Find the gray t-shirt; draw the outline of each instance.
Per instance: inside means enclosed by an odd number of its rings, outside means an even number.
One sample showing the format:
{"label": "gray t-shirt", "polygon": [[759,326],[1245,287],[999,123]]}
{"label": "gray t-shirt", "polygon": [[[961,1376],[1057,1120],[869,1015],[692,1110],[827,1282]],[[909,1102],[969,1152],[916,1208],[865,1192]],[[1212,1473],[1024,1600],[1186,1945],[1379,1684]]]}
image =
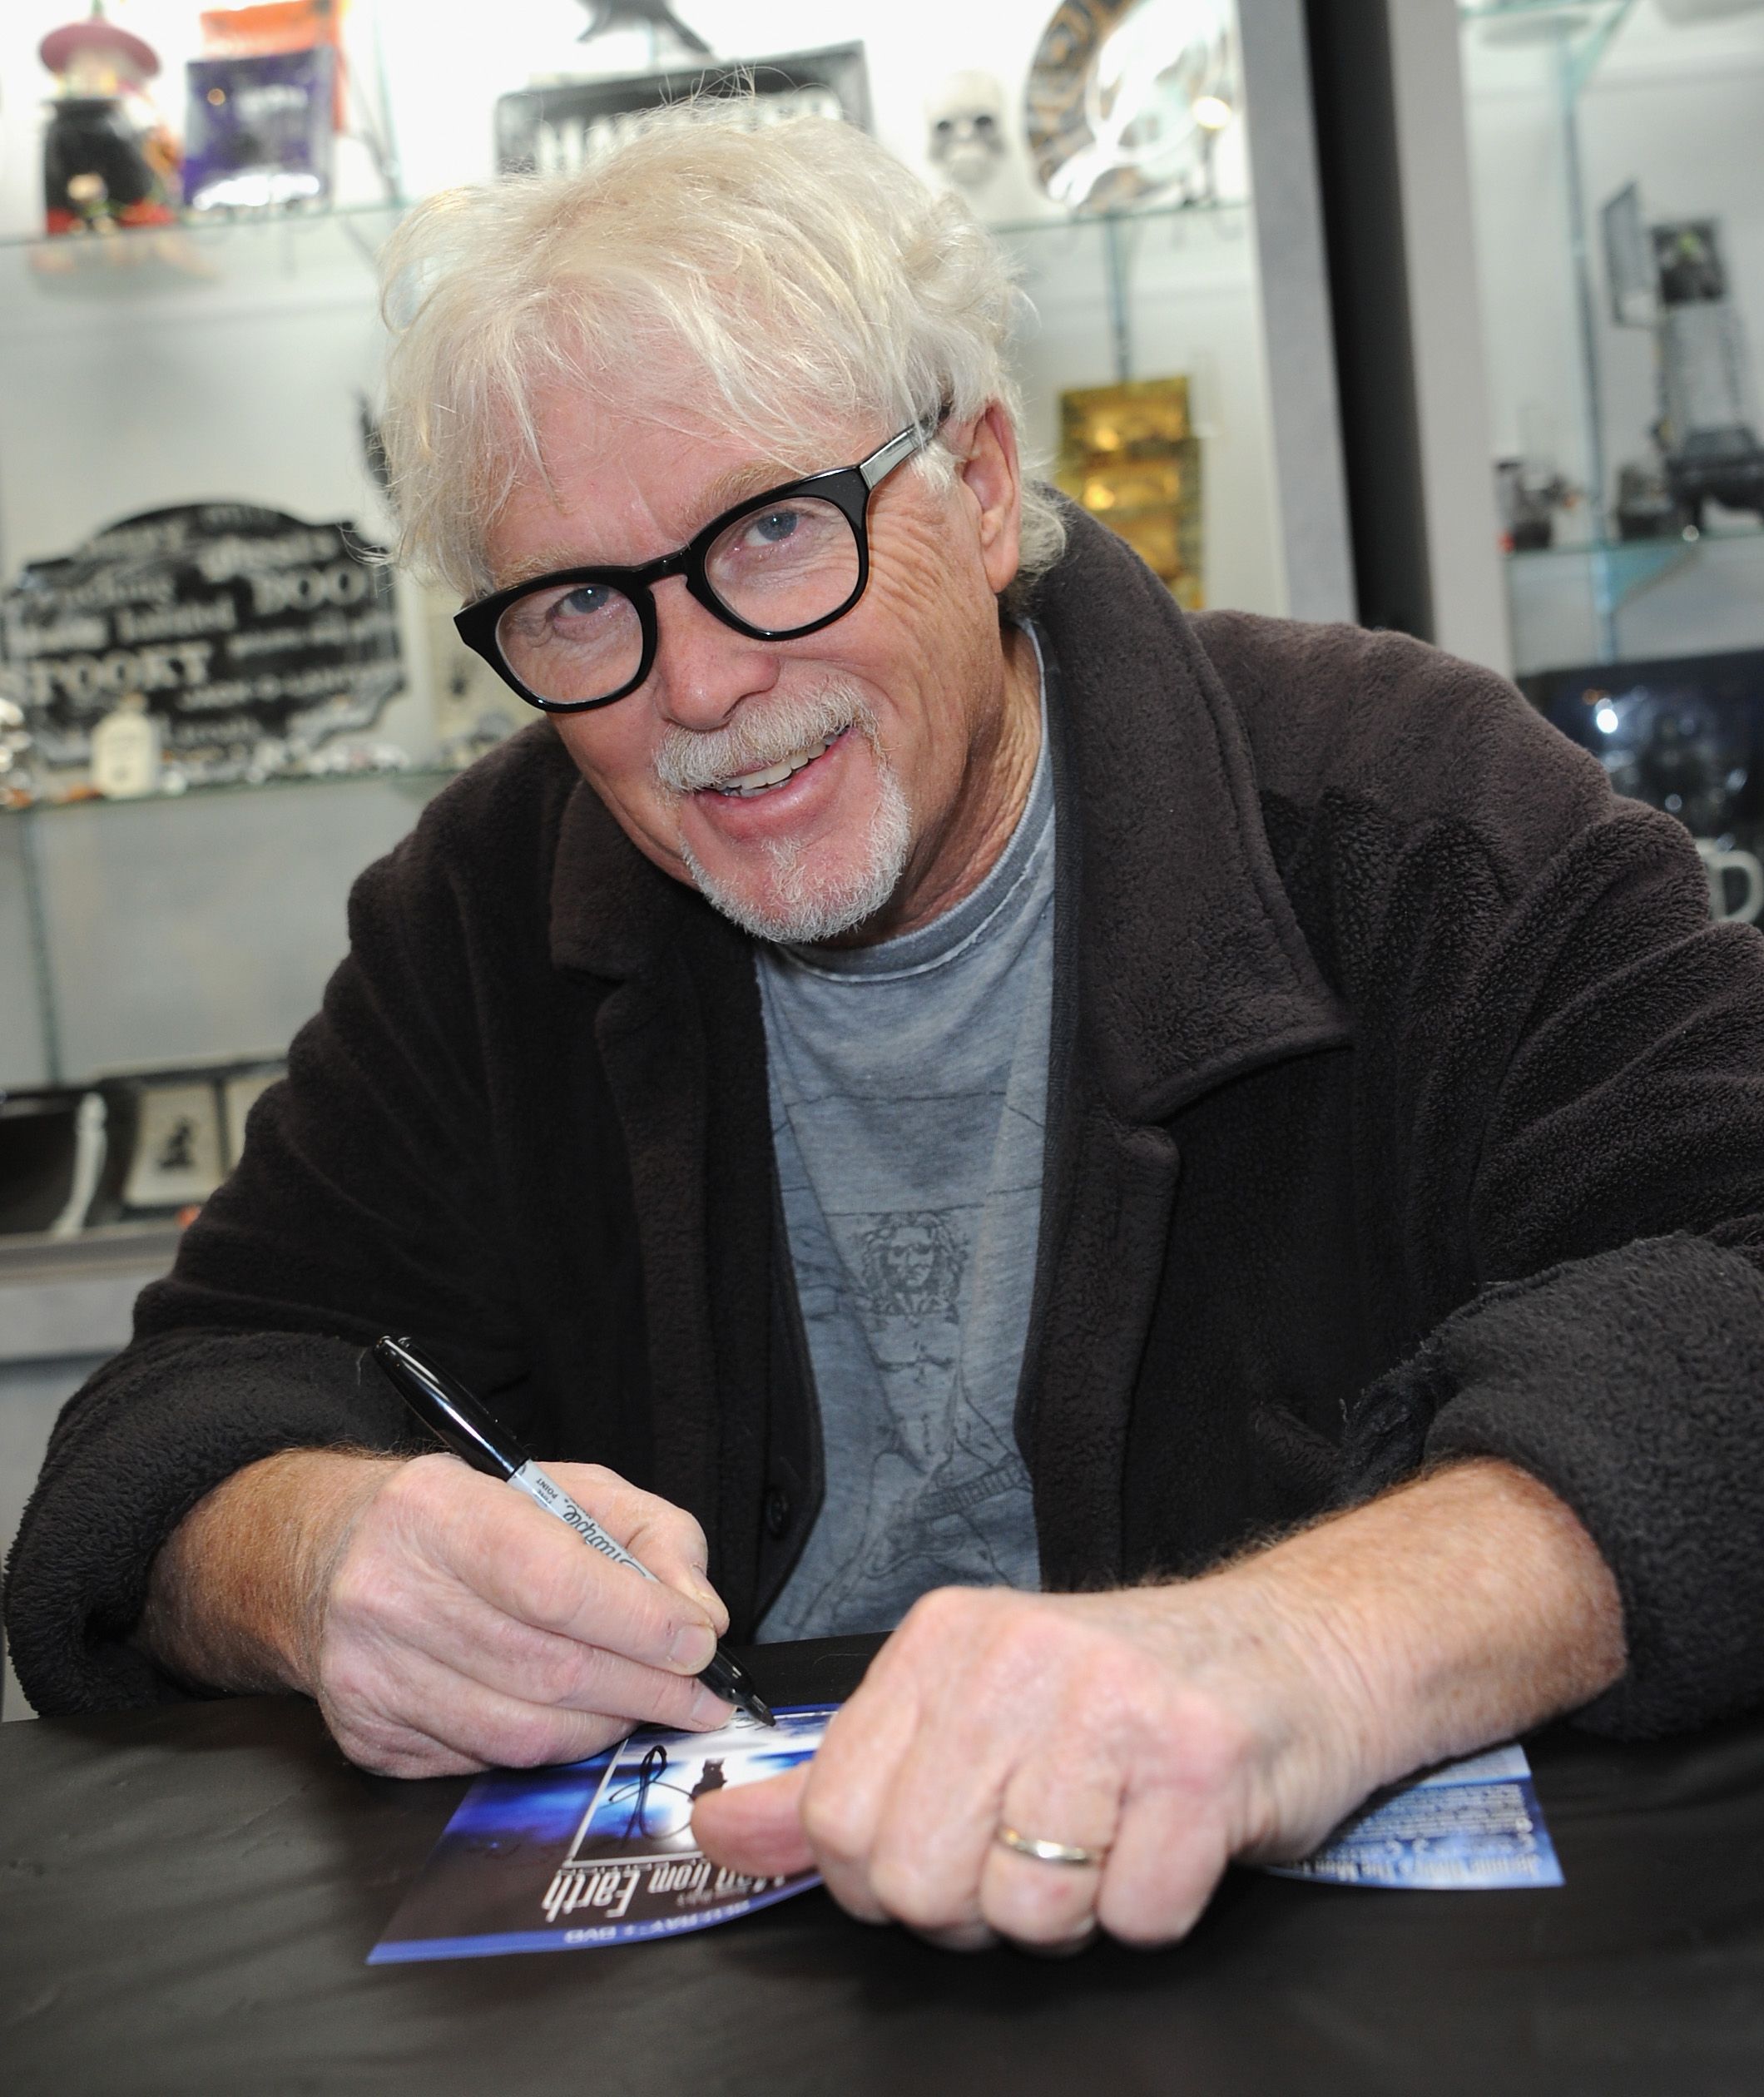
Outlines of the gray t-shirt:
{"label": "gray t-shirt", "polygon": [[1053,959],[1054,814],[1045,731],[1029,801],[1004,852],[979,889],[932,925],[865,949],[767,949],[760,959],[774,1141],[796,1286],[819,1402],[825,1463],[825,1498],[800,1560],[759,1629],[766,1641],[891,1628],[927,1589],[952,1584],[1039,1587],[1029,1480],[1015,1440],[1013,1416],[1034,1275],[1042,1184]]}

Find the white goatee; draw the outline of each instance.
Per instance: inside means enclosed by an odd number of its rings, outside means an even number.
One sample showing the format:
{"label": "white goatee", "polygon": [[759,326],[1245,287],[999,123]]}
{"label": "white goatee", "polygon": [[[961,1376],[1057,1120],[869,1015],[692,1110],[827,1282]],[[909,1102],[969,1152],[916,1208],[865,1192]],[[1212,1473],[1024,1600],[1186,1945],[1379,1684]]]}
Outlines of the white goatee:
{"label": "white goatee", "polygon": [[682,836],[678,850],[692,880],[711,905],[752,936],[775,943],[812,944],[850,932],[884,906],[899,885],[910,850],[910,815],[898,777],[881,749],[875,716],[860,692],[836,682],[755,710],[745,706],[726,728],[701,734],[670,726],[653,761],[656,776],[666,791],[681,796],[765,770],[850,729],[860,733],[870,746],[880,782],[877,802],[855,863],[829,867],[817,863],[820,855],[792,839],[771,840],[762,847],[771,870],[771,895],[762,902],[706,869]]}

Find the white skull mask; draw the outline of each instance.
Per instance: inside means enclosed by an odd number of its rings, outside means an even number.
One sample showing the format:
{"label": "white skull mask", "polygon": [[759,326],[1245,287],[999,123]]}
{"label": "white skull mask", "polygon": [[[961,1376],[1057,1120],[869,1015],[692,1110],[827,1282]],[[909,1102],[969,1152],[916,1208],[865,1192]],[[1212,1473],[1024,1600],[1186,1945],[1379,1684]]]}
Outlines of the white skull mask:
{"label": "white skull mask", "polygon": [[947,179],[968,189],[984,186],[998,170],[1006,151],[1006,112],[1003,92],[997,79],[987,72],[974,71],[954,73],[925,105],[929,158]]}

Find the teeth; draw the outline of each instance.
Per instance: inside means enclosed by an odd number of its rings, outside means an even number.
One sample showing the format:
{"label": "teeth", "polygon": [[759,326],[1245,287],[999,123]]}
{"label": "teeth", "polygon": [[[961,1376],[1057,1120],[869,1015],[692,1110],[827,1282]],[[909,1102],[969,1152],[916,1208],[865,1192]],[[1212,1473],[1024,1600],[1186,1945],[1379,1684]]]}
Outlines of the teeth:
{"label": "teeth", "polygon": [[844,731],[837,731],[819,742],[795,751],[772,766],[732,778],[712,790],[726,796],[750,797],[777,786],[823,754]]}

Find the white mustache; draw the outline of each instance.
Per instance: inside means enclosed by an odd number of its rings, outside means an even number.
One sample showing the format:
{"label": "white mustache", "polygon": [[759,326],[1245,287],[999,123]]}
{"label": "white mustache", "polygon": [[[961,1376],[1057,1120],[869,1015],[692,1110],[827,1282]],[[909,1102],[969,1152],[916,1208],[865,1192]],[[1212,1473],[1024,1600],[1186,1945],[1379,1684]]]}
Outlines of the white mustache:
{"label": "white mustache", "polygon": [[668,723],[652,761],[656,778],[665,789],[680,796],[722,786],[731,779],[779,764],[800,751],[827,741],[852,726],[874,742],[876,729],[875,716],[860,692],[849,684],[835,681],[812,691],[761,702],[744,701],[732,721],[721,729],[694,732]]}

